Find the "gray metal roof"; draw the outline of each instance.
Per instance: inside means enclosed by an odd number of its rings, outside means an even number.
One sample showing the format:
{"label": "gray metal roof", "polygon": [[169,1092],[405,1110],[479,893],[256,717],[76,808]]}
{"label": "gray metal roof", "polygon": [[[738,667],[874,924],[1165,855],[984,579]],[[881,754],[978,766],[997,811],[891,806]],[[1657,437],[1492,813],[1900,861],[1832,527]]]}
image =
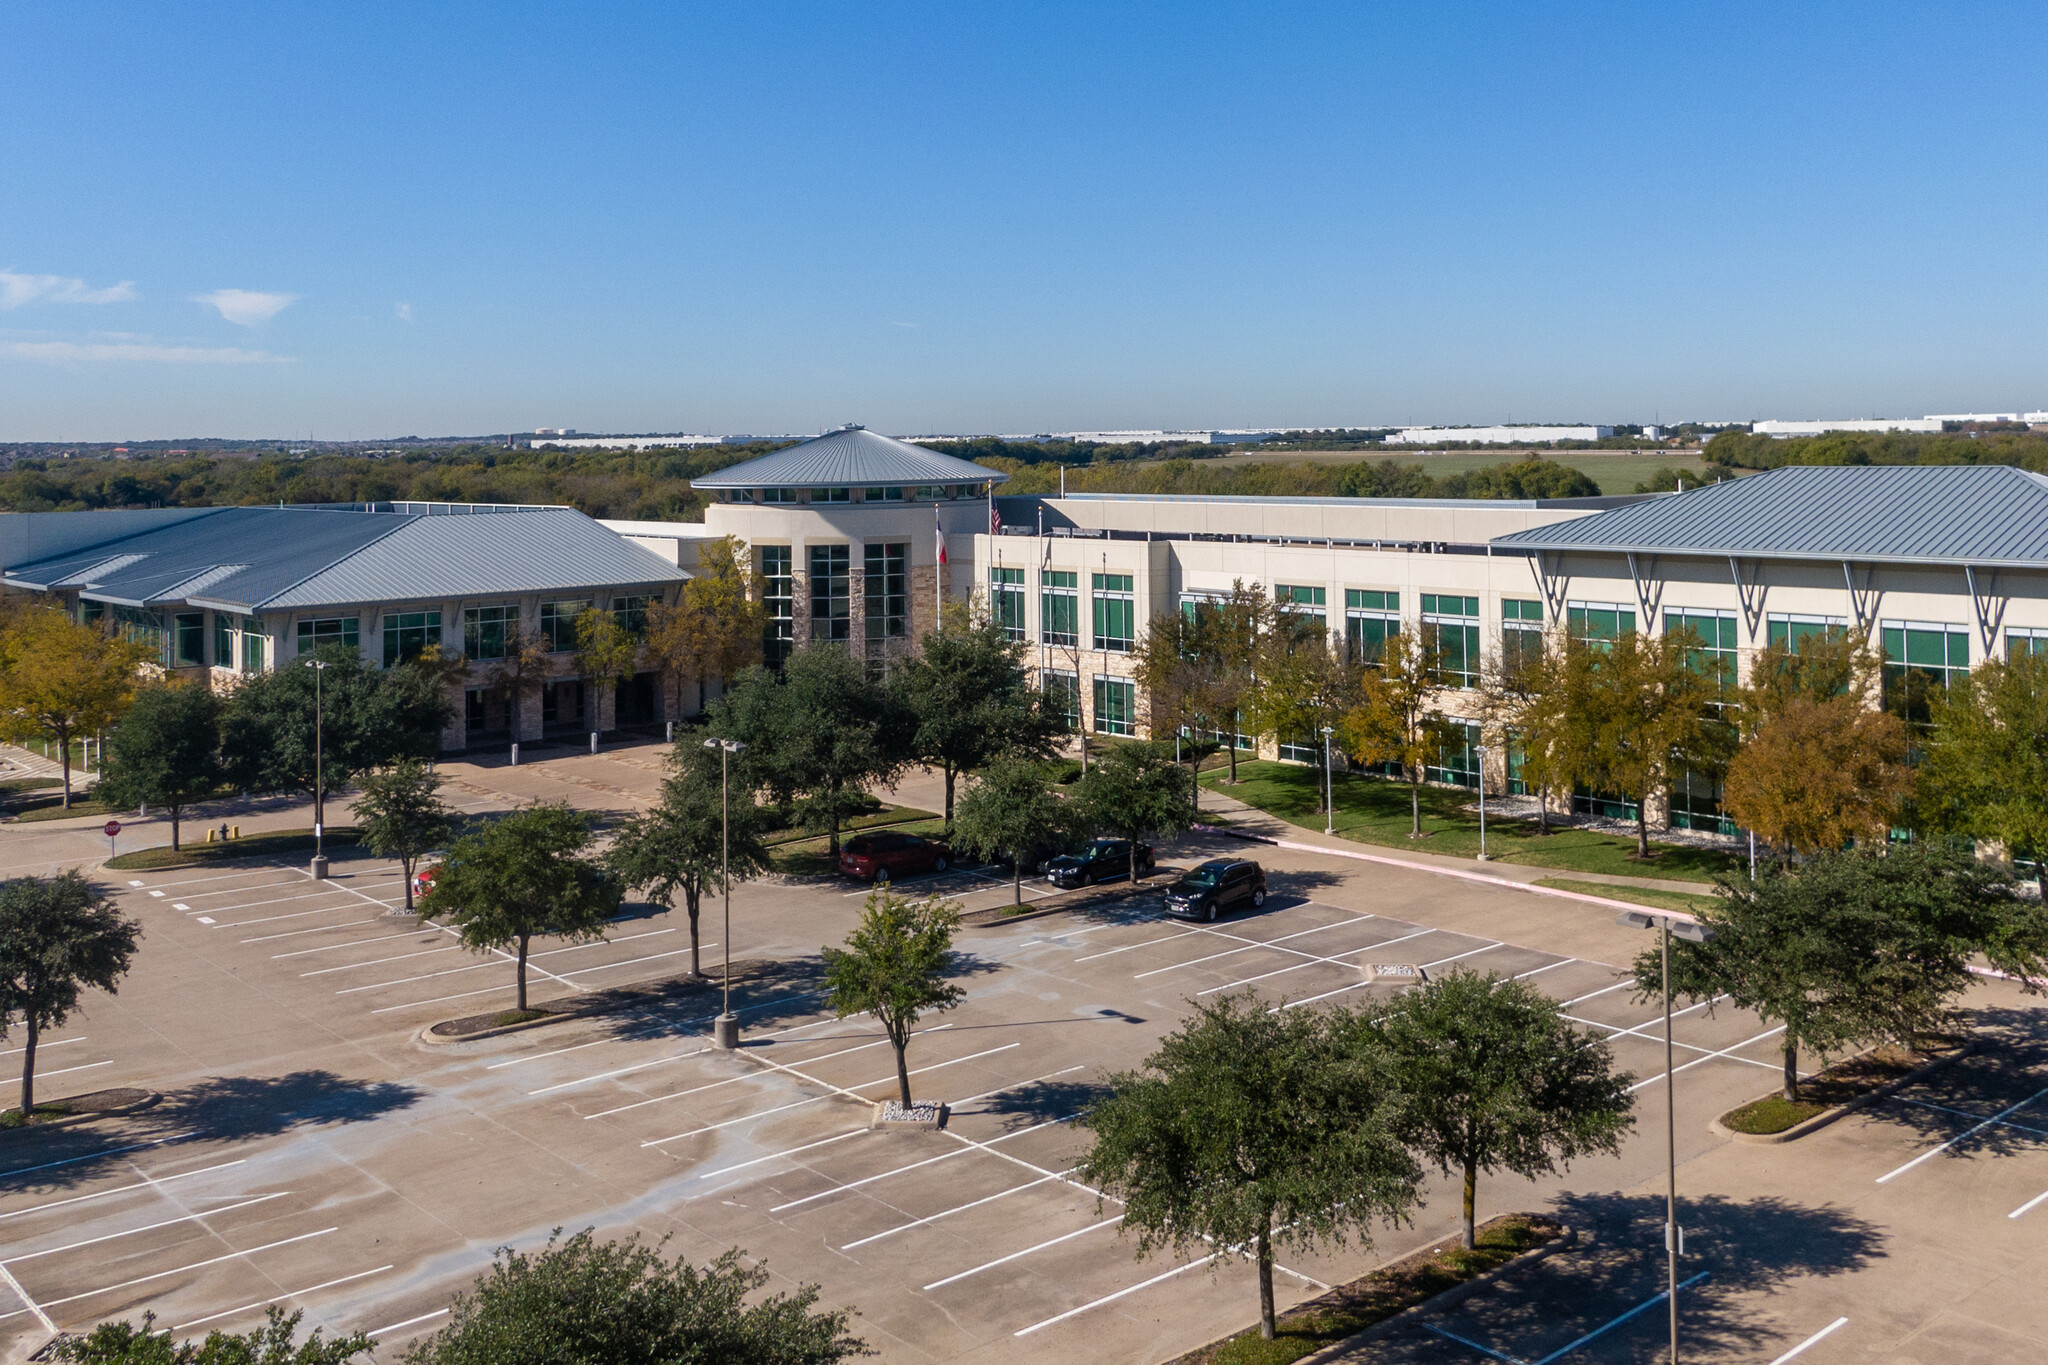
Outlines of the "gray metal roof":
{"label": "gray metal roof", "polygon": [[614,587],[654,586],[687,579],[689,574],[569,508],[556,508],[457,516],[303,508],[240,507],[212,509],[174,524],[134,533],[132,521],[102,521],[102,541],[90,543],[91,520],[110,515],[90,512],[64,514],[86,520],[66,529],[67,553],[3,566],[8,584],[32,589],[77,588],[88,598],[133,606],[181,603],[244,612]]}
{"label": "gray metal roof", "polygon": [[847,427],[691,481],[694,488],[712,490],[781,487],[909,486],[955,483],[1002,483],[1009,478],[1005,473],[875,433],[860,427]]}
{"label": "gray metal roof", "polygon": [[1790,466],[1584,517],[1505,535],[1491,543],[1509,551],[1595,551],[1952,564],[1992,567],[2048,567],[2048,478],[2009,466]]}

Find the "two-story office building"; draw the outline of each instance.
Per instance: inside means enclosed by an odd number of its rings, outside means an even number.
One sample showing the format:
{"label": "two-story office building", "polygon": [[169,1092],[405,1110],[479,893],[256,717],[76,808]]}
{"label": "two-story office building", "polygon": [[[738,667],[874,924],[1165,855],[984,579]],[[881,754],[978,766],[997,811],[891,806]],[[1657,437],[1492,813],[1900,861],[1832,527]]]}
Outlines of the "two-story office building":
{"label": "two-story office building", "polygon": [[[85,621],[103,620],[145,646],[157,667],[229,687],[237,677],[283,666],[321,644],[336,643],[357,650],[371,666],[391,666],[437,645],[443,657],[468,660],[443,747],[452,750],[653,723],[678,714],[679,688],[651,662],[614,686],[590,687],[576,673],[573,621],[585,609],[609,612],[631,631],[641,629],[654,602],[672,601],[689,572],[568,508],[401,503],[350,507],[241,507],[0,515],[0,580],[10,590],[49,595]],[[519,659],[521,637],[545,642],[545,666]]]}
{"label": "two-story office building", "polygon": [[[937,601],[984,593],[994,613],[1030,650],[1041,681],[1091,733],[1146,734],[1146,703],[1132,680],[1128,655],[1154,616],[1243,583],[1261,585],[1291,610],[1321,618],[1337,647],[1366,658],[1391,633],[1428,628],[1447,657],[1447,712],[1512,637],[1559,626],[1587,634],[1691,628],[1743,673],[1766,645],[1824,629],[1848,630],[1882,651],[1893,678],[1910,672],[1937,686],[1986,658],[2048,647],[2048,478],[2003,466],[1792,467],[1674,494],[1524,502],[1121,495],[1000,497],[1001,473],[853,428],[697,480],[717,497],[699,529],[610,523],[632,539],[733,534],[748,543],[770,611],[770,655],[804,642],[842,640],[877,654],[903,648],[926,628]],[[1674,824],[1720,826],[1718,791],[1709,778],[1686,776],[1668,800]],[[1447,749],[1434,776],[1476,782],[1476,729]],[[1504,755],[1489,756],[1489,786],[1513,786]],[[1307,758],[1307,751],[1282,743],[1278,756]]]}

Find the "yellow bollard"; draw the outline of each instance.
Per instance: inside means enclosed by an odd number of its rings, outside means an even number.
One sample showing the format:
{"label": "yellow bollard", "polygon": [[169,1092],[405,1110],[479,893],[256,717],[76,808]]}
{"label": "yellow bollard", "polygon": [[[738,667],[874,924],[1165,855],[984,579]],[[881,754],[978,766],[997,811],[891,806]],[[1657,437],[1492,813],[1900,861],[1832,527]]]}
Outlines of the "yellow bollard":
{"label": "yellow bollard", "polygon": [[238,840],[241,836],[239,824],[232,827],[232,833],[231,837]]}

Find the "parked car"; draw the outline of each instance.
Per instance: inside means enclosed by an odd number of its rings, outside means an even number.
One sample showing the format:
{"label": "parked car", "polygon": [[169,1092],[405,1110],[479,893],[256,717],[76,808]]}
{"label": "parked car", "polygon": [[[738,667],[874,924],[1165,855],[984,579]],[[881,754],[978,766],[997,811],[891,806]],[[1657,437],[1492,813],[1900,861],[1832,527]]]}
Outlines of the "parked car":
{"label": "parked car", "polygon": [[838,869],[843,875],[862,880],[874,880],[884,873],[892,880],[921,873],[944,871],[950,864],[950,849],[941,842],[906,833],[881,832],[854,836],[842,844]]}
{"label": "parked car", "polygon": [[437,861],[432,863],[424,863],[416,868],[412,878],[412,895],[415,905],[430,892],[441,869],[441,864]]}
{"label": "parked car", "polygon": [[1214,859],[1198,865],[1168,887],[1166,893],[1166,912],[1173,916],[1212,922],[1221,914],[1245,905],[1262,908],[1267,896],[1266,877],[1260,864],[1248,860]]}
{"label": "parked car", "polygon": [[[1131,871],[1132,844],[1125,839],[1097,838],[1079,852],[1053,858],[1046,864],[1045,875],[1054,885],[1068,889],[1123,876]],[[1150,846],[1141,843],[1136,846],[1136,871],[1141,875],[1150,871],[1154,864],[1154,852]]]}

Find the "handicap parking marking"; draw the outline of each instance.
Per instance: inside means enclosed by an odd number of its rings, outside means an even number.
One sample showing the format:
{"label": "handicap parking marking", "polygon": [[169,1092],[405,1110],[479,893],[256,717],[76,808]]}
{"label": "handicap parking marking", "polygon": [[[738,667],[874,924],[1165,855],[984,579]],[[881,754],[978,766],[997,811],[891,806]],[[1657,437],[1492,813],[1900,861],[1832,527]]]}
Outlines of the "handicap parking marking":
{"label": "handicap parking marking", "polygon": [[1973,1137],[1986,1129],[1999,1124],[2008,1116],[2048,1095],[2047,1087],[2010,1105],[1996,1114],[1985,1118],[1964,1132],[1941,1143],[1900,1166],[1876,1178],[1876,1184],[1885,1184],[1906,1173],[1935,1156]]}

